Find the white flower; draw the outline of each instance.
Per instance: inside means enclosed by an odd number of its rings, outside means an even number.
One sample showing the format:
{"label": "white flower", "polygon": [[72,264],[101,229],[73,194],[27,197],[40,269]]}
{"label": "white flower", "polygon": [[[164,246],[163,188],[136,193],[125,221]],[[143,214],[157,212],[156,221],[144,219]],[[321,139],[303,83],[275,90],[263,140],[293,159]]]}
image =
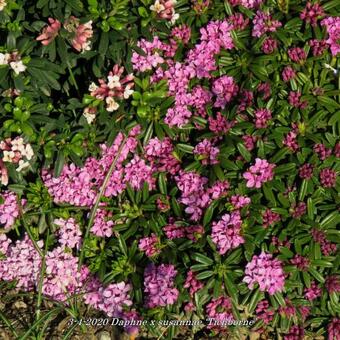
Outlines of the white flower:
{"label": "white flower", "polygon": [[17,167],[16,171],[19,172],[28,167],[29,167],[29,162],[25,161],[21,159],[19,162],[19,166]]}
{"label": "white flower", "polygon": [[88,112],[84,111],[83,114],[86,119],[88,124],[90,125],[95,119],[96,115],[93,113]]}
{"label": "white flower", "polygon": [[180,19],[179,18],[179,14],[177,13],[175,13],[172,17],[170,22],[172,23],[170,24],[175,24],[176,20]]}
{"label": "white flower", "polygon": [[15,155],[14,151],[10,150],[12,151],[5,151],[7,150],[3,151],[3,156],[2,161],[5,162],[12,162],[12,160],[15,156]]}
{"label": "white flower", "polygon": [[121,87],[120,81],[119,81],[120,79],[121,78],[116,75],[112,76],[108,76],[108,85],[110,89],[115,89],[113,88]]}
{"label": "white flower", "polygon": [[116,111],[119,107],[119,104],[113,99],[115,98],[109,97],[106,98],[106,103],[107,105],[106,110],[110,112]]}
{"label": "white flower", "polygon": [[161,4],[160,4],[159,0],[156,0],[154,4],[150,6],[150,10],[155,12],[158,13],[159,13],[165,10],[165,7]]}
{"label": "white flower", "polygon": [[31,160],[34,155],[34,152],[30,144],[27,144],[25,148],[24,152],[22,152],[22,155],[26,157],[27,160]]}
{"label": "white flower", "polygon": [[0,0],[0,11],[4,11],[2,10],[6,7],[7,3],[6,0]]}
{"label": "white flower", "polygon": [[26,67],[21,60],[20,61],[12,62],[10,62],[10,66],[14,71],[17,75],[26,70]]}
{"label": "white flower", "polygon": [[89,91],[92,92],[98,89],[98,86],[93,82],[92,82],[89,87]]}
{"label": "white flower", "polygon": [[[10,54],[7,53],[3,54],[5,53],[0,53],[0,65],[7,65],[8,63],[10,58]],[[1,0],[0,0],[0,4],[1,2]]]}
{"label": "white flower", "polygon": [[123,96],[124,96],[124,99],[128,99],[130,96],[131,95],[132,95],[134,91],[132,90],[127,86],[125,89]]}

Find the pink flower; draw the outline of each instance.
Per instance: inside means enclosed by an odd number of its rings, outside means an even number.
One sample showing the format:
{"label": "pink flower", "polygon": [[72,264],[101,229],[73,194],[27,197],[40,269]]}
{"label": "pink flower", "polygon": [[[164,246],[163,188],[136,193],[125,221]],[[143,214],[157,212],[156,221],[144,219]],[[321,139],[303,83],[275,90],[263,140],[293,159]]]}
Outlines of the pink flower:
{"label": "pink flower", "polygon": [[283,70],[282,74],[282,78],[284,82],[288,82],[290,80],[295,78],[296,74],[295,70],[290,66],[286,66]]}
{"label": "pink flower", "polygon": [[59,31],[61,27],[61,23],[56,19],[50,18],[48,18],[48,20],[50,24],[45,27],[44,27],[42,32],[36,39],[36,40],[41,41],[42,44],[46,46],[50,44],[55,38],[58,34]]}
{"label": "pink flower", "polygon": [[308,269],[310,265],[310,260],[306,257],[302,256],[298,254],[296,254],[290,261],[290,263],[296,266],[300,271],[304,271],[308,270]]}
{"label": "pink flower", "polygon": [[322,292],[322,289],[319,287],[318,286],[315,281],[313,281],[310,288],[305,288],[304,292],[304,296],[307,300],[312,301],[317,298],[321,296]]}
{"label": "pink flower", "polygon": [[204,139],[203,141],[197,144],[193,151],[194,155],[197,155],[199,160],[200,160],[203,165],[214,164],[218,164],[219,162],[217,158],[219,154],[219,150],[216,146],[215,148],[212,143],[208,139]]}
{"label": "pink flower", "polygon": [[306,60],[307,56],[306,52],[301,48],[299,47],[293,47],[295,48],[291,48],[288,50],[288,54],[291,60],[297,63],[300,63]]}
{"label": "pink flower", "polygon": [[92,21],[90,21],[84,24],[79,24],[75,32],[75,36],[72,41],[72,45],[77,51],[81,52],[90,50],[91,39],[93,35],[92,25]]}
{"label": "pink flower", "polygon": [[245,146],[248,151],[252,151],[254,149],[256,140],[257,140],[256,136],[246,135],[245,135],[241,137]]}
{"label": "pink flower", "polygon": [[238,86],[235,82],[233,78],[234,77],[227,76],[223,76],[219,78],[218,78],[213,81],[212,91],[216,96],[216,100],[214,106],[217,107],[224,108],[228,102],[229,103],[232,99],[232,98],[236,96],[238,92]]}
{"label": "pink flower", "polygon": [[300,178],[305,179],[311,179],[313,175],[314,167],[312,164],[307,163],[305,164],[299,168],[299,174]]}
{"label": "pink flower", "polygon": [[326,278],[325,286],[329,294],[334,293],[339,293],[340,291],[340,277],[335,274],[333,275],[331,275]]}
{"label": "pink flower", "polygon": [[249,197],[245,196],[237,195],[233,195],[232,197],[231,195],[230,201],[233,206],[234,209],[240,209],[250,204],[251,203],[251,199]]}
{"label": "pink flower", "polygon": [[267,122],[272,118],[272,114],[270,110],[268,109],[257,109],[255,112],[255,119],[256,117],[255,124],[256,128],[266,128],[267,126]]}
{"label": "pink flower", "polygon": [[313,148],[313,151],[318,155],[321,160],[324,160],[330,156],[331,156],[332,152],[333,151],[329,148],[325,148],[327,147],[325,145],[320,143],[316,143]]}
{"label": "pink flower", "polygon": [[269,37],[264,40],[264,41],[261,48],[262,48],[262,51],[266,54],[271,54],[276,51],[278,44],[277,40],[270,37]]}
{"label": "pink flower", "polygon": [[256,315],[259,319],[263,320],[265,324],[269,324],[273,319],[275,314],[275,311],[271,308],[269,308],[270,306],[268,301],[267,300],[263,300],[259,302],[256,308]]}
{"label": "pink flower", "polygon": [[139,240],[139,248],[140,250],[145,252],[145,254],[149,257],[151,257],[160,253],[160,249],[158,249],[159,240],[156,234],[152,233],[150,237],[145,237]]}
{"label": "pink flower", "polygon": [[322,7],[319,3],[315,3],[307,2],[306,6],[302,12],[301,11],[300,17],[301,19],[306,21],[306,23],[310,23],[311,25],[315,27],[317,24],[317,20],[325,15],[324,11]]}
{"label": "pink flower", "polygon": [[329,323],[327,327],[328,335],[328,340],[338,340],[340,336],[340,319],[335,317],[335,319],[334,317],[330,323]]}
{"label": "pink flower", "polygon": [[308,102],[306,101],[302,101],[301,98],[301,92],[297,91],[295,92],[290,90],[288,100],[290,105],[294,106],[296,108],[304,109],[308,106]]}
{"label": "pink flower", "polygon": [[155,186],[155,179],[151,176],[153,176],[153,172],[151,167],[147,165],[144,160],[139,158],[139,156],[135,156],[125,167],[125,174],[124,181],[129,182],[129,183],[133,189],[140,190],[145,182],[148,183],[150,189],[153,189]]}
{"label": "pink flower", "polygon": [[255,165],[251,166],[248,171],[243,174],[243,177],[247,180],[247,184],[246,184],[248,188],[259,188],[263,185],[262,184],[273,179],[274,175],[273,170],[275,168],[275,164],[270,164],[267,160],[263,160],[258,158],[256,158],[255,163]]}
{"label": "pink flower", "polygon": [[112,229],[114,225],[114,221],[109,218],[112,218],[112,214],[113,213],[108,210],[102,208],[98,208],[95,214],[94,222],[91,228],[91,232],[95,235],[99,237],[111,237],[113,233]]}
{"label": "pink flower", "polygon": [[282,25],[279,21],[275,20],[272,19],[271,15],[262,11],[258,10],[257,11],[255,16],[253,19],[253,27],[252,36],[255,37],[260,37],[267,32],[275,32],[278,28],[282,26]]}
{"label": "pink flower", "polygon": [[336,184],[337,172],[329,168],[325,168],[320,171],[320,181],[322,186],[326,188],[336,187],[335,186]]}
{"label": "pink flower", "polygon": [[213,222],[212,227],[212,232],[211,236],[212,240],[217,246],[218,250],[221,255],[224,255],[228,250],[236,248],[241,244],[245,242],[243,237],[241,235],[241,230],[242,222],[240,214],[238,211],[230,213],[232,214],[227,214],[223,215],[221,219],[217,222]]}
{"label": "pink flower", "polygon": [[197,279],[195,274],[193,271],[189,270],[187,274],[186,280],[183,287],[189,289],[189,294],[193,297],[195,293],[199,290],[204,287],[203,283],[198,280]]}
{"label": "pink flower", "polygon": [[59,242],[62,246],[66,246],[70,248],[75,248],[79,249],[81,244],[81,238],[82,234],[78,224],[76,222],[74,218],[70,218],[66,220],[60,218],[55,220],[52,222],[58,226],[59,226],[58,234],[59,238]]}
{"label": "pink flower", "polygon": [[243,30],[248,26],[249,22],[249,18],[245,18],[242,14],[243,13],[236,13],[230,16],[229,16],[228,20],[232,25],[234,30]]}
{"label": "pink flower", "polygon": [[322,20],[321,24],[322,26],[326,26],[327,32],[329,36],[326,42],[330,47],[332,55],[335,56],[340,52],[340,42],[339,44],[340,36],[340,17],[328,17],[323,20]]}
{"label": "pink flower", "polygon": [[144,272],[144,291],[146,294],[146,304],[147,308],[154,308],[160,306],[173,305],[177,300],[179,295],[179,291],[174,287],[174,279],[177,273],[174,266],[172,265],[161,264],[160,266],[156,266],[153,264],[149,264],[146,268]]}
{"label": "pink flower", "polygon": [[19,207],[17,201],[17,197],[15,193],[8,191],[6,191],[1,194],[0,193],[0,197],[3,201],[0,205],[0,224],[4,225],[4,228],[8,230],[9,229],[14,225],[16,220],[19,216]]}
{"label": "pink flower", "polygon": [[222,112],[217,112],[215,120],[213,117],[209,116],[208,120],[209,124],[209,129],[216,134],[226,134],[235,124],[235,122],[230,122],[220,113]]}
{"label": "pink flower", "polygon": [[280,215],[274,212],[269,209],[267,209],[263,212],[262,217],[262,223],[264,228],[268,228],[267,227],[276,223],[280,221],[281,220]]}
{"label": "pink flower", "polygon": [[300,326],[296,325],[293,325],[289,330],[288,334],[284,336],[284,340],[298,340],[303,339],[304,335],[304,328]]}
{"label": "pink flower", "polygon": [[230,298],[222,296],[221,296],[217,298],[213,298],[211,302],[206,306],[206,314],[208,318],[207,319],[209,322],[208,328],[214,328],[218,329],[224,326],[219,326],[217,325],[227,321],[228,319],[233,319],[232,308],[232,304],[230,300]]}
{"label": "pink flower", "polygon": [[187,45],[189,41],[191,36],[191,28],[188,26],[184,24],[182,25],[181,25],[172,29],[171,33],[172,37],[180,41],[185,45],[186,43]]}
{"label": "pink flower", "polygon": [[253,289],[255,284],[255,283],[259,283],[260,291],[265,291],[272,295],[278,292],[282,292],[285,283],[285,279],[281,261],[273,258],[272,254],[267,254],[263,252],[259,255],[254,255],[250,263],[246,264],[245,276],[243,282],[247,283],[249,289]]}
{"label": "pink flower", "polygon": [[283,141],[283,145],[287,146],[292,152],[296,152],[299,148],[299,145],[297,141],[297,133],[294,131],[290,131],[285,137]]}
{"label": "pink flower", "polygon": [[313,39],[308,42],[308,43],[311,48],[312,46],[312,50],[313,56],[321,56],[326,48],[327,48],[327,44],[325,40],[321,40]]}

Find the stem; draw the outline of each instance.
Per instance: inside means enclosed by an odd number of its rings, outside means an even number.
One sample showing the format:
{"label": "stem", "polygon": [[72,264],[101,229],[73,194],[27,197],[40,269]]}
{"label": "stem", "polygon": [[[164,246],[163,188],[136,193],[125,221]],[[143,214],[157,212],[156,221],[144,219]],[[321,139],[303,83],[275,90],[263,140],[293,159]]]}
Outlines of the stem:
{"label": "stem", "polygon": [[29,237],[38,253],[39,253],[40,257],[43,257],[43,254],[35,239],[34,238],[29,226],[27,224],[24,215],[22,205],[20,199],[17,200],[19,211],[19,213],[21,217],[24,227]]}
{"label": "stem", "polygon": [[91,211],[89,222],[86,229],[84,237],[83,242],[82,248],[79,257],[78,270],[80,270],[84,259],[86,242],[88,238],[90,230],[94,221],[95,215],[99,205],[101,198],[102,197],[107,186],[110,178],[112,174],[117,162],[120,155],[126,143],[127,139],[127,137],[125,136],[110,167],[106,175],[98,196],[97,197],[96,201]]}
{"label": "stem", "polygon": [[37,299],[36,316],[36,320],[38,320],[40,316],[40,312],[41,312],[40,308],[42,301],[42,292],[43,280],[45,272],[46,266],[46,260],[45,262],[47,250],[48,246],[47,247],[48,242],[49,232],[49,227],[47,230],[47,234],[45,243],[45,247],[42,259],[41,266],[40,276],[38,286],[38,295]]}
{"label": "stem", "polygon": [[10,322],[0,311],[0,318],[4,323],[11,331],[15,337],[16,338],[18,339],[18,335]]}

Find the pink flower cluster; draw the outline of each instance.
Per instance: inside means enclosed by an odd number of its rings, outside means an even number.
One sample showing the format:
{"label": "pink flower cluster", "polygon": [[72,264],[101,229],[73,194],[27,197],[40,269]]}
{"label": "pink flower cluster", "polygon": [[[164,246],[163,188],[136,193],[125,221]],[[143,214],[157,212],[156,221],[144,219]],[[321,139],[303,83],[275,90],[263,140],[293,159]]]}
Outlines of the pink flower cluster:
{"label": "pink flower cluster", "polygon": [[42,44],[46,46],[50,44],[55,38],[58,34],[61,27],[61,23],[57,19],[49,18],[48,19],[49,23],[50,24],[43,28],[42,32],[36,39],[37,41],[41,41]]}
{"label": "pink flower cluster", "polygon": [[81,24],[79,19],[73,16],[71,16],[64,24],[65,29],[73,35],[71,41],[73,48],[79,52],[87,51],[91,49],[91,39],[93,35],[92,25],[92,21],[89,21],[83,24]]}
{"label": "pink flower cluster", "polygon": [[250,166],[249,171],[248,171],[243,174],[243,178],[247,179],[247,184],[246,184],[248,188],[259,188],[263,185],[262,184],[273,179],[274,175],[273,170],[275,168],[275,164],[270,164],[267,160],[263,160],[259,158],[256,158],[255,163],[254,165]]}
{"label": "pink flower cluster", "polygon": [[272,295],[278,292],[282,292],[285,282],[285,278],[282,266],[282,262],[277,259],[274,259],[272,254],[261,252],[260,256],[254,255],[251,261],[246,266],[245,272],[245,276],[243,282],[247,283],[249,289],[253,289],[255,284],[258,283],[261,291],[265,291]]}
{"label": "pink flower cluster", "polygon": [[337,245],[332,243],[328,240],[327,239],[324,231],[320,230],[318,230],[314,228],[311,232],[313,239],[313,240],[321,245],[321,250],[324,256],[329,256],[337,250]]}
{"label": "pink flower cluster", "polygon": [[257,109],[255,112],[255,124],[256,128],[266,128],[267,126],[267,122],[272,118],[272,114],[270,110],[268,109]]}
{"label": "pink flower cluster", "polygon": [[147,256],[150,257],[154,256],[160,253],[160,249],[158,248],[159,240],[159,239],[156,234],[152,233],[151,236],[140,239],[139,244],[139,248],[142,252],[143,250]]}
{"label": "pink flower cluster", "polygon": [[[99,86],[92,82],[89,87],[90,95],[97,99],[105,101],[107,111],[112,112],[118,109],[120,104],[116,101],[123,99],[128,99],[134,91],[132,89],[134,85],[133,81],[134,77],[131,73],[123,78],[122,76],[124,72],[124,67],[120,67],[116,64],[111,71],[110,71],[106,81],[103,79],[99,79]],[[85,118],[86,116],[84,112]]]}
{"label": "pink flower cluster", "polygon": [[[68,203],[77,206],[86,206],[91,207],[94,203],[97,197],[98,192],[123,140],[123,134],[119,132],[112,146],[101,145],[101,158],[97,159],[93,157],[87,158],[83,168],[78,167],[73,164],[69,165],[65,164],[59,177],[54,177],[50,172],[45,169],[41,172],[44,183],[53,199],[55,203]],[[137,140],[135,136],[140,130],[138,126],[129,132],[129,136],[118,160],[105,192],[105,197],[116,196],[126,188],[127,181],[125,175],[125,168],[123,164],[130,152],[134,152],[137,146]],[[139,166],[134,163],[128,165],[128,178],[134,179],[133,176],[135,167]],[[135,186],[136,182],[131,185]]]}
{"label": "pink flower cluster", "polygon": [[322,290],[317,284],[314,280],[313,282],[312,280],[311,285],[309,288],[305,288],[304,291],[304,295],[307,300],[312,301],[317,298],[321,296],[322,292]]}
{"label": "pink flower cluster", "polygon": [[144,148],[145,159],[146,158],[150,164],[154,172],[164,172],[169,173],[174,176],[180,169],[180,164],[178,160],[173,156],[174,148],[171,139],[167,137],[160,141],[157,137],[149,140],[148,144]]}
{"label": "pink flower cluster", "polygon": [[171,24],[174,24],[177,19],[179,18],[179,14],[175,12],[175,8],[174,7],[176,3],[176,0],[156,0],[154,4],[150,6],[150,9],[156,13],[158,18],[163,19],[165,19],[171,22]]}
{"label": "pink flower cluster", "polygon": [[230,199],[230,203],[231,203],[234,209],[240,209],[250,204],[251,203],[251,199],[249,197],[245,196],[237,195],[232,195]]}
{"label": "pink flower cluster", "polygon": [[307,2],[306,6],[303,10],[300,15],[300,18],[315,27],[317,24],[317,20],[325,15],[324,11],[321,5],[318,3]]}
{"label": "pink flower cluster", "polygon": [[174,239],[183,238],[187,238],[192,241],[196,242],[200,236],[204,234],[204,228],[200,225],[195,225],[185,226],[178,222],[170,221],[172,222],[164,227],[163,228],[163,229],[167,238],[171,240]]}
{"label": "pink flower cluster", "polygon": [[262,224],[264,228],[266,228],[280,221],[281,220],[280,215],[274,212],[270,209],[267,209],[263,212],[262,217]]}
{"label": "pink flower cluster", "polygon": [[15,193],[10,191],[6,191],[0,194],[0,199],[4,202],[0,202],[0,224],[4,226],[4,228],[8,230],[9,229],[14,225],[16,220],[19,215],[19,208],[17,200],[18,199]]}
{"label": "pink flower cluster", "polygon": [[215,95],[216,96],[216,100],[214,104],[215,107],[221,108],[225,108],[226,104],[230,103],[232,99],[232,98],[236,96],[238,92],[238,86],[235,82],[232,76],[223,76],[219,78],[218,78],[213,81],[212,91]]}
{"label": "pink flower cluster", "polygon": [[174,279],[178,273],[173,265],[169,265],[163,264],[156,266],[153,264],[149,264],[146,268],[144,274],[144,292],[147,294],[145,303],[148,308],[154,308],[160,306],[173,305],[177,300],[179,295],[179,291],[174,287]]}
{"label": "pink flower cluster", "polygon": [[207,320],[209,320],[209,324],[208,328],[219,328],[217,325],[217,327],[214,325],[220,323],[225,322],[229,319],[233,319],[232,308],[232,304],[230,298],[223,296],[221,296],[217,298],[213,298],[212,300],[206,307]]}
{"label": "pink flower cluster", "polygon": [[241,230],[242,222],[241,217],[239,211],[235,211],[230,214],[226,214],[222,216],[220,220],[212,223],[212,232],[211,236],[212,240],[217,246],[219,252],[222,256],[231,249],[234,249],[245,242],[244,238],[241,235]]}
{"label": "pink flower cluster", "polygon": [[56,219],[52,222],[56,225],[59,226],[58,235],[58,240],[61,245],[64,246],[68,247],[72,249],[74,248],[79,249],[81,244],[81,238],[82,234],[79,226],[76,222],[74,218],[70,218],[66,220],[59,218],[60,219]]}
{"label": "pink flower cluster", "polygon": [[114,220],[110,219],[112,216],[112,212],[111,212],[103,207],[104,208],[98,208],[95,214],[94,222],[91,228],[91,232],[95,235],[99,237],[111,237],[113,233],[112,229],[114,225]]}
{"label": "pink flower cluster", "polygon": [[[0,259],[0,280],[9,281],[16,280],[16,288],[28,291],[34,289],[37,285],[40,273],[41,259],[32,242],[26,234],[23,240],[18,240],[13,244],[9,245],[7,240],[2,240],[2,250],[8,250],[5,252],[6,258],[4,259]],[[43,246],[43,241],[39,241],[37,244],[41,249]]]}
{"label": "pink flower cluster", "polygon": [[203,283],[198,280],[197,281],[196,275],[193,271],[189,270],[187,274],[186,280],[183,287],[189,289],[189,293],[191,297],[193,297],[195,293],[199,290],[204,287]]}
{"label": "pink flower cluster", "polygon": [[275,32],[278,28],[282,26],[282,25],[279,21],[275,20],[273,20],[270,14],[259,10],[256,13],[255,17],[253,19],[253,27],[252,36],[255,37],[260,37],[266,33],[269,32]]}
{"label": "pink flower cluster", "polygon": [[336,184],[337,172],[329,168],[325,168],[320,171],[320,181],[323,187],[329,188],[334,187],[335,187]]}
{"label": "pink flower cluster", "polygon": [[191,215],[190,219],[194,221],[198,221],[201,217],[204,209],[210,204],[213,199],[217,199],[226,194],[229,184],[228,182],[216,182],[211,188],[206,188],[206,186],[208,179],[199,175],[198,173],[194,172],[186,172],[181,170],[178,176],[175,176],[177,186],[181,192],[180,202],[187,206],[185,210],[186,213]]}
{"label": "pink flower cluster", "polygon": [[204,140],[196,145],[194,149],[193,154],[198,156],[198,158],[201,162],[203,165],[214,164],[218,164],[219,162],[217,158],[219,154],[219,149],[216,147],[214,147],[211,141],[207,139],[204,139]]}
{"label": "pink flower cluster", "polygon": [[[186,59],[181,63],[166,58],[173,56],[177,48],[177,43],[172,38],[169,45],[160,41],[158,37],[154,37],[153,41],[149,42],[142,40],[138,42],[138,46],[147,54],[143,56],[134,53],[132,59],[134,69],[142,72],[158,67],[153,76],[153,81],[158,81],[165,78],[168,82],[169,95],[175,96],[175,105],[169,108],[164,121],[171,127],[181,127],[189,122],[192,115],[206,116],[207,114],[205,107],[211,100],[214,93],[217,97],[215,104],[216,107],[224,107],[237,92],[238,87],[234,82],[232,77],[224,76],[217,79],[212,82],[212,92],[200,86],[193,87],[189,92],[189,81],[195,77],[199,79],[212,77],[211,72],[217,69],[215,57],[222,49],[231,49],[234,47],[230,32],[233,26],[226,20],[222,21],[212,21],[205,27],[200,29],[201,37],[201,42],[188,52]],[[163,64],[168,68],[165,71],[158,65]]]}
{"label": "pink flower cluster", "polygon": [[340,37],[340,18],[339,16],[337,17],[328,17],[321,21],[321,25],[326,27],[327,31],[327,32],[329,36],[326,42],[330,47],[332,55],[335,56],[340,52],[340,41],[339,43]]}
{"label": "pink flower cluster", "polygon": [[273,319],[275,314],[275,311],[269,307],[271,306],[267,300],[262,300],[257,304],[256,311],[256,315],[259,319],[263,320],[265,324],[269,324]]}
{"label": "pink flower cluster", "polygon": [[242,6],[246,8],[251,9],[259,7],[264,1],[262,0],[230,0],[229,3],[233,6],[241,5]]}

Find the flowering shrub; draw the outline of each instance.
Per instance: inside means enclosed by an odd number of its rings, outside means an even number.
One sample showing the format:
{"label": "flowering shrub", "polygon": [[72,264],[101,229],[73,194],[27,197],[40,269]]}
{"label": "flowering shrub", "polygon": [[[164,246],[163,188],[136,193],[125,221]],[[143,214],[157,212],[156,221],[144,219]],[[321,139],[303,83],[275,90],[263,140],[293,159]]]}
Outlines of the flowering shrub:
{"label": "flowering shrub", "polygon": [[[0,0],[0,108],[2,125],[0,131],[0,281],[3,301],[0,305],[0,326],[14,338],[41,337],[53,316],[70,320],[58,336],[69,338],[72,332],[86,332],[89,325],[80,324],[89,316],[123,319],[121,330],[134,337],[155,338],[224,338],[340,339],[340,325],[339,214],[340,164],[340,6],[338,1],[188,0],[178,2],[171,0],[114,0],[100,3],[96,0],[38,1]],[[34,304],[29,329],[15,329],[5,307],[23,292],[32,297]],[[242,326],[226,324],[228,320],[252,322]],[[183,321],[182,327],[174,326],[169,320]]]}

